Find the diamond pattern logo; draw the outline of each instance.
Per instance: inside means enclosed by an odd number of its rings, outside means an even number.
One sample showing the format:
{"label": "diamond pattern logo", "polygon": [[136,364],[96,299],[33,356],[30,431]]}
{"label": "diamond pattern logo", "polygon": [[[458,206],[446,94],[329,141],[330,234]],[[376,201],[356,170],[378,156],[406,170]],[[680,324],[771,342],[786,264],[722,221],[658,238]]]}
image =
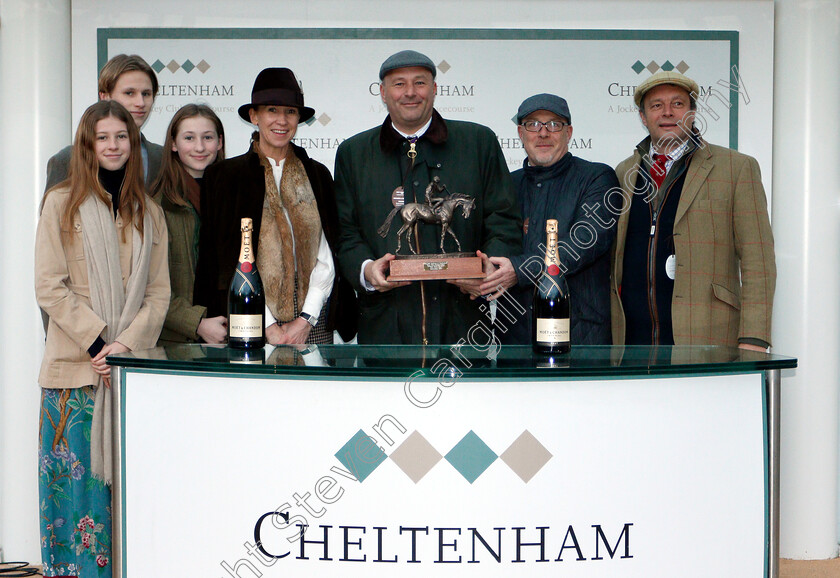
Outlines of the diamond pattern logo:
{"label": "diamond pattern logo", "polygon": [[416,430],[390,455],[391,460],[416,484],[442,459],[441,454]]}
{"label": "diamond pattern logo", "polygon": [[446,460],[468,481],[472,484],[498,457],[471,429],[446,456]]}
{"label": "diamond pattern logo", "polygon": [[159,58],[150,67],[159,75],[164,69],[168,69],[171,73],[174,73],[180,69],[183,69],[188,74],[195,70],[199,70],[203,75],[211,67],[203,58],[198,64],[194,64],[191,60],[187,59],[183,63],[179,64],[176,60],[172,59],[166,66]]}
{"label": "diamond pattern logo", "polygon": [[525,430],[500,457],[525,483],[529,482],[533,477],[553,456],[529,431]]}
{"label": "diamond pattern logo", "polygon": [[445,60],[442,60],[437,66],[438,70],[445,74],[451,69],[451,65]]}
{"label": "diamond pattern logo", "polygon": [[381,448],[361,429],[334,455],[359,482],[364,481],[387,457]]}
{"label": "diamond pattern logo", "polygon": [[679,73],[684,74],[691,67],[684,61],[680,61],[680,63],[675,66],[667,59],[661,66],[653,60],[648,65],[644,65],[641,61],[637,60],[630,68],[637,74],[641,74],[643,70],[647,70],[652,74],[656,73],[658,70],[669,71],[676,69]]}
{"label": "diamond pattern logo", "polygon": [[[479,477],[499,458],[527,484],[554,456],[527,429],[499,456],[471,429],[446,455],[445,459],[471,484]],[[391,461],[417,485],[444,457],[415,429],[390,456]],[[351,472],[361,483],[388,457],[361,428],[334,456]]]}
{"label": "diamond pattern logo", "polygon": [[323,126],[325,126],[330,123],[332,119],[326,113],[322,113],[317,119]]}

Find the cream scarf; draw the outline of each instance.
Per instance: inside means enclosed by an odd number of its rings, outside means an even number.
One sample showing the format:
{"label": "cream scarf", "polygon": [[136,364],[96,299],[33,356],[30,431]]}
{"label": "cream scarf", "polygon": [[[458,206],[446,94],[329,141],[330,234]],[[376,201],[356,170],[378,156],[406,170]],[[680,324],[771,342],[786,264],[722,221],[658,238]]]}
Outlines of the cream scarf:
{"label": "cream scarf", "polygon": [[[84,252],[86,260],[92,310],[107,324],[103,338],[109,345],[132,323],[143,303],[148,279],[153,233],[153,228],[150,211],[144,211],[143,234],[142,240],[136,227],[130,224],[132,235],[132,254],[131,271],[125,290],[123,286],[119,243],[112,209],[92,194],[82,203],[79,210],[83,231]],[[93,476],[110,485],[113,479],[112,440],[112,400],[111,389],[104,387],[100,377],[96,387],[91,436],[91,467]]]}
{"label": "cream scarf", "polygon": [[[298,285],[297,300],[298,308],[302,307],[308,291],[310,276],[316,264],[322,231],[320,218],[314,193],[303,165],[290,147],[285,161],[278,191],[271,165],[260,149],[258,142],[252,143],[265,173],[265,196],[268,201],[263,210],[257,258],[257,264],[266,294],[266,303],[273,316],[283,324],[295,319],[299,312],[295,310],[295,271],[297,270]],[[284,206],[288,212],[289,222],[283,212]],[[293,247],[292,234],[294,234],[294,252]]]}

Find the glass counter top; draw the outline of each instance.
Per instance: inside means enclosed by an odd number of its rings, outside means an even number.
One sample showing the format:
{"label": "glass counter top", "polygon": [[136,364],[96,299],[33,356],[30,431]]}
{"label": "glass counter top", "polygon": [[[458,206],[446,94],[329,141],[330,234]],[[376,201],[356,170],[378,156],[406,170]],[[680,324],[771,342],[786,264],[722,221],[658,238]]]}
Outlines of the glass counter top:
{"label": "glass counter top", "polygon": [[798,360],[786,356],[718,346],[575,346],[570,353],[551,357],[534,353],[530,346],[503,346],[480,349],[466,345],[460,347],[444,345],[417,346],[389,345],[268,346],[256,351],[246,352],[219,345],[183,344],[109,356],[107,361],[113,366],[150,371],[294,376],[318,379],[330,377],[355,378],[403,378],[414,374],[436,378],[453,377],[482,379],[615,378],[654,375],[698,375],[720,373],[745,373],[769,370],[795,368]]}

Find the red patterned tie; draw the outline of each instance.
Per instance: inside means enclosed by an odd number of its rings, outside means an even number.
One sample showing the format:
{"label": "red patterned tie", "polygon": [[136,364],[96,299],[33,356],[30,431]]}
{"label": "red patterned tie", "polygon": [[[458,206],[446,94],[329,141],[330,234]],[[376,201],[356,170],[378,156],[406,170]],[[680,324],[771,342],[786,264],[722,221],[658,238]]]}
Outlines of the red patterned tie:
{"label": "red patterned tie", "polygon": [[667,155],[655,153],[654,155],[654,162],[651,168],[651,176],[658,189],[662,184],[666,175],[666,163],[668,159]]}

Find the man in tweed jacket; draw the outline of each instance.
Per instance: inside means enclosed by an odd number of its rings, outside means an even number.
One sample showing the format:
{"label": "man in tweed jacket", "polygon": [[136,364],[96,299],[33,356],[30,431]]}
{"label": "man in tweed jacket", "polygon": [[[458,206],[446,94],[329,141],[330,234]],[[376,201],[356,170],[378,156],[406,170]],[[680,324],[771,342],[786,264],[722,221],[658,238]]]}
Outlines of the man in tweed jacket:
{"label": "man in tweed jacket", "polygon": [[613,344],[712,344],[763,350],[770,346],[771,317],[776,274],[773,239],[758,164],[752,157],[705,142],[694,129],[698,86],[692,79],[675,72],[658,72],[637,87],[634,98],[649,136],[638,145],[634,154],[617,166],[623,201],[612,258],[611,303]]}

